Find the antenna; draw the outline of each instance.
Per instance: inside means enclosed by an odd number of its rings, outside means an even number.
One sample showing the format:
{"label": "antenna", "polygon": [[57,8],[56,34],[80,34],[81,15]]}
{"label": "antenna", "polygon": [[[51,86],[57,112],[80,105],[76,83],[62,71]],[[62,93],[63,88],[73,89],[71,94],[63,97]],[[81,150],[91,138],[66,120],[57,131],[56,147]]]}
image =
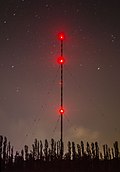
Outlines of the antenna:
{"label": "antenna", "polygon": [[61,85],[60,92],[61,90],[60,97],[60,107],[59,112],[61,116],[61,137],[60,141],[61,145],[60,156],[61,154],[61,160],[63,156],[63,116],[64,112],[63,101],[63,83],[64,85],[63,78],[63,68],[65,61],[64,57],[63,56],[63,45],[64,37],[65,39],[64,33],[60,33],[59,32],[58,37],[61,42],[61,54],[57,61],[59,62],[57,63],[59,63],[61,68],[60,75],[61,80],[60,81]]}

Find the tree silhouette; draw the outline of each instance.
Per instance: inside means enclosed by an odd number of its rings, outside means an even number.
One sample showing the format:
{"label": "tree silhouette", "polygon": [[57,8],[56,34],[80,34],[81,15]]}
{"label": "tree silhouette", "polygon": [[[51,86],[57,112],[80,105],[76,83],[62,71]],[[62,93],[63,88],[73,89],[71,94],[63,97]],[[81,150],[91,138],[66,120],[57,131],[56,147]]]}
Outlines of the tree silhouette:
{"label": "tree silhouette", "polygon": [[87,141],[87,146],[86,150],[88,158],[90,159],[91,157],[91,151],[89,143]]}
{"label": "tree silhouette", "polygon": [[13,172],[24,171],[24,172],[28,171],[32,172],[45,171],[43,172],[51,171],[49,172],[55,171],[59,172],[60,171],[67,172],[65,171],[74,172],[72,171],[78,172],[76,171],[83,172],[116,172],[120,171],[120,159],[119,146],[117,141],[114,142],[113,147],[114,148],[111,148],[106,144],[103,145],[103,155],[99,148],[98,142],[93,143],[93,141],[90,145],[88,141],[85,145],[82,140],[79,144],[75,144],[74,140],[73,142],[68,141],[67,146],[67,151],[64,155],[62,160],[61,161],[60,151],[61,149],[60,144],[61,146],[60,141],[56,141],[52,138],[49,145],[47,139],[45,139],[44,144],[44,146],[41,140],[39,142],[36,138],[33,143],[32,146],[32,150],[28,150],[28,146],[26,144],[24,147],[20,152],[16,151],[15,156],[13,152],[13,147],[6,137],[0,136],[0,171],[7,172]]}
{"label": "tree silhouette", "polygon": [[93,142],[91,143],[92,155],[93,160],[95,157],[95,147]]}
{"label": "tree silhouette", "polygon": [[109,158],[109,148],[107,144],[103,145],[104,158],[106,160],[110,159]]}
{"label": "tree silhouette", "polygon": [[57,145],[57,151],[56,149],[57,153],[56,152],[57,155],[57,159],[60,159],[61,155],[60,154],[61,149],[61,145],[60,141],[57,141],[56,147]]}
{"label": "tree silhouette", "polygon": [[44,159],[43,156],[43,145],[41,139],[40,142],[40,159],[43,160]]}
{"label": "tree silhouette", "polygon": [[99,158],[99,149],[98,142],[95,142],[95,156],[98,160]]}
{"label": "tree silhouette", "polygon": [[68,159],[71,160],[71,143],[72,142],[68,141]]}
{"label": "tree silhouette", "polygon": [[117,160],[119,156],[119,152],[118,143],[116,140],[115,143],[113,145],[114,147],[115,157]]}
{"label": "tree silhouette", "polygon": [[75,144],[76,143],[72,142],[72,159],[75,160],[76,158],[76,151]]}
{"label": "tree silhouette", "polygon": [[78,157],[78,159],[81,159],[81,148],[79,144],[77,144]]}
{"label": "tree silhouette", "polygon": [[32,152],[33,154],[33,159],[36,159],[34,160],[39,159],[39,142],[36,138],[34,141],[34,144],[32,144],[32,150],[33,148]]}
{"label": "tree silhouette", "polygon": [[24,146],[25,154],[25,160],[27,161],[29,157],[28,150],[28,146],[26,145]]}
{"label": "tree silhouette", "polygon": [[3,140],[3,136],[0,135],[0,172],[1,172],[2,164],[2,152]]}
{"label": "tree silhouette", "polygon": [[45,147],[44,145],[45,148],[44,149],[45,161],[48,161],[49,159],[48,152],[49,154],[48,149],[48,142],[46,138],[45,141]]}
{"label": "tree silhouette", "polygon": [[83,141],[81,141],[81,145],[82,157],[84,157],[85,156],[84,145]]}
{"label": "tree silhouette", "polygon": [[56,143],[52,137],[51,142],[51,150],[50,152],[51,158],[50,157],[51,161],[55,160],[56,156]]}
{"label": "tree silhouette", "polygon": [[6,161],[7,159],[6,160],[7,156],[7,151],[6,153],[7,149],[7,139],[8,138],[4,137],[3,146],[3,163],[5,168]]}

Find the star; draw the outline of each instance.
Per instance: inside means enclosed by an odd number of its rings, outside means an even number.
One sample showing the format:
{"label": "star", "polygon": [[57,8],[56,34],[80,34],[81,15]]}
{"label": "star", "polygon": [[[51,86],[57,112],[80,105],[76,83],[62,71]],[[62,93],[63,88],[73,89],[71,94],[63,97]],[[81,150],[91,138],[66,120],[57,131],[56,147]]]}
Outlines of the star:
{"label": "star", "polygon": [[84,66],[82,65],[84,64],[80,64],[80,67]]}
{"label": "star", "polygon": [[7,36],[6,41],[9,41],[11,39],[8,37]]}
{"label": "star", "polygon": [[45,4],[45,7],[48,8],[50,6],[47,4]]}
{"label": "star", "polygon": [[16,87],[16,93],[20,93],[21,88],[20,87]]}
{"label": "star", "polygon": [[111,41],[114,42],[115,42],[115,41],[117,38],[115,34],[111,34]]}
{"label": "star", "polygon": [[5,20],[2,22],[5,24],[8,22]]}
{"label": "star", "polygon": [[16,67],[14,66],[13,64],[11,67],[12,69]]}

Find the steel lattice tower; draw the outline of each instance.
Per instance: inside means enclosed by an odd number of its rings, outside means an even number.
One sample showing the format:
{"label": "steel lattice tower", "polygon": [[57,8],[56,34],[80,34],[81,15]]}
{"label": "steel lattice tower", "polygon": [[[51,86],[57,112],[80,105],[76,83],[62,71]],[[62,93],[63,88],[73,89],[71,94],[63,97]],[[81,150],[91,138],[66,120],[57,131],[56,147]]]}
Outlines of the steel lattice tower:
{"label": "steel lattice tower", "polygon": [[58,57],[58,62],[60,65],[60,86],[61,84],[60,91],[60,108],[59,112],[61,116],[61,137],[60,141],[61,145],[60,156],[61,154],[61,160],[63,156],[63,116],[64,112],[63,99],[63,86],[64,82],[63,77],[63,69],[65,60],[63,56],[63,47],[64,35],[65,34],[61,33],[57,36],[59,36],[59,40],[61,41],[61,54],[59,58]]}

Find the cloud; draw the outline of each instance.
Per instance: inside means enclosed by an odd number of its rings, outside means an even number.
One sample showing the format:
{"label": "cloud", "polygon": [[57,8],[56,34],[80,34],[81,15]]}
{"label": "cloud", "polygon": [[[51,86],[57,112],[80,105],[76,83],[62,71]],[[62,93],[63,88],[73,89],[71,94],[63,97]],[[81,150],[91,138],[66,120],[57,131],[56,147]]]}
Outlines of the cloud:
{"label": "cloud", "polygon": [[97,141],[99,139],[100,135],[100,133],[98,131],[94,131],[88,128],[82,127],[77,127],[77,129],[74,125],[74,127],[71,127],[68,131],[68,136],[70,139],[71,137],[73,141],[78,141],[82,140],[87,141]]}

